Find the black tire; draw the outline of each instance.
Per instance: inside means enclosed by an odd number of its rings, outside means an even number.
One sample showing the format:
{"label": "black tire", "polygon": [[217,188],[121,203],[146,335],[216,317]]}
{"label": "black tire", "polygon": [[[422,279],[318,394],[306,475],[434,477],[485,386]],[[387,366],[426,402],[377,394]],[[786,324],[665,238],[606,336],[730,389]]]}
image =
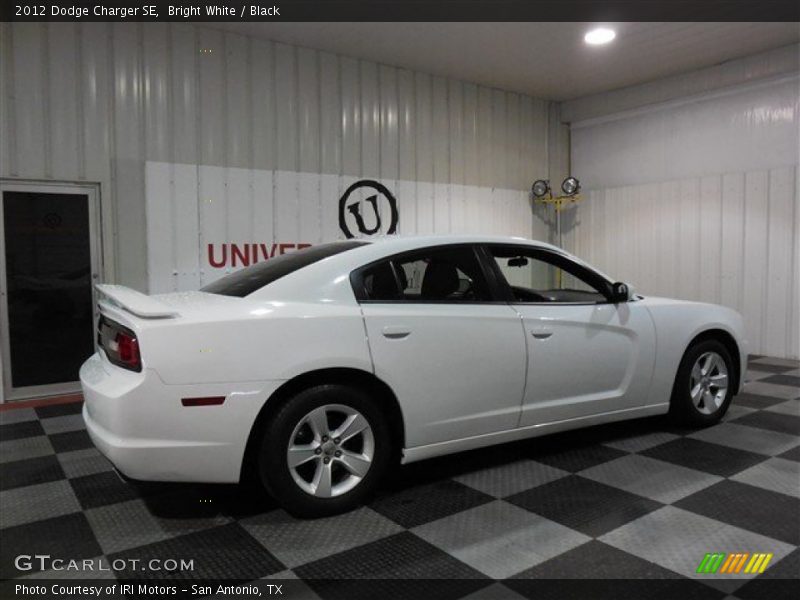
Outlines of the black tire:
{"label": "black tire", "polygon": [[[339,384],[325,384],[312,387],[300,392],[286,402],[266,425],[259,445],[258,470],[261,481],[268,492],[286,512],[298,517],[322,517],[349,511],[363,503],[385,472],[393,456],[394,442],[384,414],[380,411],[379,404],[360,389]],[[374,443],[372,462],[363,478],[350,490],[336,496],[322,498],[316,496],[301,488],[294,478],[288,464],[287,451],[291,437],[302,420],[313,410],[328,405],[342,405],[358,411],[366,420],[371,430]]]}
{"label": "black tire", "polygon": [[[735,382],[738,378],[733,361],[727,348],[720,341],[709,339],[694,344],[687,349],[681,361],[676,377],[670,403],[670,417],[678,423],[694,427],[706,427],[718,423],[727,411],[734,394]],[[710,352],[717,354],[723,361],[728,374],[728,382],[727,393],[718,408],[709,414],[703,413],[694,403],[690,394],[692,370],[699,359]]]}

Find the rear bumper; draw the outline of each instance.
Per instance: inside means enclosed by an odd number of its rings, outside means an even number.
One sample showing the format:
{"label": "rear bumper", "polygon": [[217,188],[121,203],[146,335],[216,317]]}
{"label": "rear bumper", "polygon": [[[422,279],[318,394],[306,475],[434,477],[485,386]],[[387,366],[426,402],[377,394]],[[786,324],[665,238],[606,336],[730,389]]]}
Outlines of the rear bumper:
{"label": "rear bumper", "polygon": [[[264,402],[280,382],[249,382],[242,384],[166,385],[154,370],[146,369],[139,373],[132,373],[111,364],[100,354],[95,354],[81,367],[80,376],[85,401],[83,415],[87,430],[94,444],[123,475],[136,480],[190,482],[233,483],[239,480],[246,443],[256,417]],[[182,397],[225,396],[225,401],[222,405],[184,407],[181,402]]]}

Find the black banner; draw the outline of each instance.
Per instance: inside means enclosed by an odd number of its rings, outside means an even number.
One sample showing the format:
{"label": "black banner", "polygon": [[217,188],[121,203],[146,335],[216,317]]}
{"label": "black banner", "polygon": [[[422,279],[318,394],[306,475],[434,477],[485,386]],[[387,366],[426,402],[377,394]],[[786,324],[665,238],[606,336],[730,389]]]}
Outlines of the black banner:
{"label": "black banner", "polygon": [[[250,598],[280,598],[301,600],[310,596],[309,590],[325,600],[408,600],[438,600],[444,598],[455,600],[479,592],[486,598],[504,598],[513,595],[512,590],[522,597],[546,600],[597,599],[616,600],[622,598],[673,600],[679,598],[687,600],[722,599],[727,595],[718,589],[720,581],[716,580],[717,587],[697,580],[683,578],[677,575],[675,579],[513,579],[497,581],[486,578],[464,579],[408,579],[404,578],[351,580],[319,579],[272,579],[253,581],[199,580],[80,580],[72,579],[8,580],[0,581],[0,598],[7,600],[14,598],[36,598],[44,600],[87,600],[91,599],[116,600],[154,600],[164,598],[179,600],[203,598],[246,600]],[[778,600],[794,598],[797,591],[797,580],[779,579],[756,579],[737,586],[742,598]]]}
{"label": "black banner", "polygon": [[5,0],[0,3],[3,21],[142,21],[146,22],[261,21],[474,21],[491,22],[514,21],[580,21],[603,22],[636,21],[800,21],[800,3],[796,0],[475,0],[206,0],[199,1],[183,0],[51,0],[43,2],[15,0]]}

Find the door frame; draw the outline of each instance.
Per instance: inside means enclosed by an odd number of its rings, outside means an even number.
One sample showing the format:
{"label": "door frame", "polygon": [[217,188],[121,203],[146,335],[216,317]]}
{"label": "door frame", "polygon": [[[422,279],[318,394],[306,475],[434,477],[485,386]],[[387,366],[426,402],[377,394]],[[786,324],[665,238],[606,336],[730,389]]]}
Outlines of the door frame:
{"label": "door frame", "polygon": [[81,182],[0,178],[0,332],[2,339],[0,350],[0,361],[2,365],[0,376],[2,381],[0,403],[31,398],[74,393],[80,391],[79,381],[21,387],[16,389],[12,386],[7,286],[6,273],[6,255],[3,194],[7,191],[13,192],[78,194],[87,196],[89,220],[90,263],[92,286],[92,297],[93,323],[97,318],[97,299],[94,284],[100,281],[103,271],[102,217],[100,205],[100,184],[93,182]]}

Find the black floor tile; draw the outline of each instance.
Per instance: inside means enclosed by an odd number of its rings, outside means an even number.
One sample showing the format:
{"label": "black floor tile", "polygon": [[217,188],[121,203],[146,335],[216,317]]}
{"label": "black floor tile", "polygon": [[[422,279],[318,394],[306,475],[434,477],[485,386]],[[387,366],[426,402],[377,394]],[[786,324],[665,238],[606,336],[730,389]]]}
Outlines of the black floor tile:
{"label": "black floor tile", "polygon": [[554,449],[546,447],[537,448],[535,444],[529,457],[537,461],[566,471],[577,472],[626,455],[626,452],[606,446],[594,445]]}
{"label": "black floor tile", "polygon": [[735,423],[793,435],[800,435],[800,417],[791,415],[766,411],[761,411],[745,415],[733,421]]}
{"label": "black floor tile", "polygon": [[536,599],[586,598],[616,600],[623,598],[639,598],[672,600],[678,598],[700,599],[725,597],[724,593],[711,590],[701,583],[687,579],[672,571],[598,541],[593,540],[522,572],[505,581],[505,585],[527,598]]}
{"label": "black floor tile", "polygon": [[221,514],[234,519],[243,519],[267,512],[278,508],[273,498],[267,494],[263,487],[253,482],[238,484],[204,484],[152,482],[129,483],[136,493],[140,494],[148,510],[152,515],[165,519],[203,519]]}
{"label": "black floor tile", "polygon": [[[292,569],[324,600],[348,600],[352,598],[381,598],[385,600],[416,598],[456,599],[482,588],[490,583],[484,575],[432,545],[409,532],[404,532]],[[357,581],[366,578],[375,579],[366,587]]]}
{"label": "black floor tile", "polygon": [[47,456],[0,464],[0,490],[6,490],[64,479],[66,476],[55,454]]}
{"label": "black floor tile", "polygon": [[745,529],[796,545],[800,544],[800,528],[797,520],[800,513],[800,499],[761,488],[728,480],[724,480],[675,503],[677,507]]}
{"label": "black floor tile", "polygon": [[597,482],[586,479],[576,475],[571,475],[514,495],[506,499],[509,502],[591,536],[599,536],[661,507],[661,503]]}
{"label": "black floor tile", "polygon": [[10,424],[0,425],[0,442],[8,441],[37,436],[44,435],[45,433],[38,419]]}
{"label": "black floor tile", "polygon": [[114,471],[105,471],[100,473],[79,477],[70,480],[74,492],[84,509],[88,509],[129,500],[141,497],[140,489],[132,484],[122,481]]}
{"label": "black floor tile", "polygon": [[657,446],[641,452],[642,455],[701,471],[721,476],[728,477],[767,459],[767,456],[689,438],[680,438]]}
{"label": "black floor tile", "polygon": [[764,409],[774,405],[785,402],[785,399],[778,398],[771,396],[766,396],[755,394],[745,393],[741,393],[733,398],[733,404],[756,409]]}
{"label": "black floor tile", "polygon": [[284,569],[284,565],[235,522],[225,525],[173,538],[113,554],[108,557],[111,563],[117,559],[139,559],[144,566],[152,559],[158,559],[162,561],[167,558],[190,560],[194,560],[194,570],[160,571],[145,571],[128,569],[117,573],[119,579],[233,579],[248,581],[271,575]]}
{"label": "black floor tile", "polygon": [[[49,559],[78,560],[102,556],[102,551],[85,516],[80,513],[75,513],[8,528],[2,530],[2,543],[0,543],[0,579],[24,576],[41,569],[39,561],[34,561],[31,570],[21,571],[17,570],[14,563],[15,557],[19,555],[49,555]],[[50,568],[45,564],[45,570]]]}
{"label": "black floor tile", "polygon": [[794,448],[778,456],[789,460],[800,461],[800,444]]}
{"label": "black floor tile", "polygon": [[747,583],[736,591],[736,596],[744,600],[759,600],[767,598],[771,600],[796,600],[800,591],[800,584],[797,580],[800,575],[800,549],[797,549],[778,562],[768,567],[765,572]]}
{"label": "black floor tile", "polygon": [[640,579],[681,579],[679,574],[599,541],[593,540],[515,575],[514,578],[539,578],[570,579],[578,576],[596,579],[617,579],[621,578]]}
{"label": "black floor tile", "polygon": [[411,528],[491,501],[495,498],[452,480],[445,480],[437,483],[410,488],[380,496],[370,504],[370,508],[405,527]]}
{"label": "black floor tile", "polygon": [[771,376],[761,379],[762,382],[776,384],[784,385],[796,388],[797,392],[797,396],[800,396],[800,377],[783,374],[776,374]]}
{"label": "black floor tile", "polygon": [[53,405],[38,407],[35,410],[40,419],[47,418],[78,414],[82,412],[83,403],[81,400],[76,402],[70,402],[62,404]]}
{"label": "black floor tile", "polygon": [[93,447],[93,444],[86,429],[54,434],[49,436],[52,445],[56,452],[69,452]]}

